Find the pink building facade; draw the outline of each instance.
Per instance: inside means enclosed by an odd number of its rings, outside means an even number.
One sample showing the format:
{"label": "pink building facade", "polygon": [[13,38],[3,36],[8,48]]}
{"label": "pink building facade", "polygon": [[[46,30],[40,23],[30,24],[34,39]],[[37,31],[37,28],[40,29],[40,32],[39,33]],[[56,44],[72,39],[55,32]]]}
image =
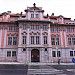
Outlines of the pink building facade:
{"label": "pink building facade", "polygon": [[0,14],[0,62],[2,61],[6,62],[7,61],[15,62],[28,63],[36,62],[43,63],[49,63],[58,62],[59,58],[61,62],[72,62],[72,58],[74,58],[75,56],[75,20],[71,20],[71,18],[68,18],[61,15],[57,16],[55,16],[53,12],[51,16],[47,15],[49,14],[45,15],[44,14],[44,10],[42,10],[42,7],[37,7],[35,3],[34,2],[33,7],[27,7],[24,14],[20,13],[16,14],[11,13],[11,11],[8,11]]}

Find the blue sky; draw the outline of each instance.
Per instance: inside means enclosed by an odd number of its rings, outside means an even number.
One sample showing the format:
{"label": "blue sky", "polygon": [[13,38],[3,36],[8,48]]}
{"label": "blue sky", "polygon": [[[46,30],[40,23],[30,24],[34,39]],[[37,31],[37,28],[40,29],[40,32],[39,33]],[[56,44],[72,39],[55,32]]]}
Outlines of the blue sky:
{"label": "blue sky", "polygon": [[21,11],[24,12],[24,11],[27,7],[27,6],[31,7],[29,6],[33,6],[33,3],[36,3],[36,6],[41,7],[45,10],[45,13],[44,13],[46,16],[47,12],[50,16],[52,12],[53,13],[58,16],[58,15],[62,15],[66,17],[71,17],[73,20],[75,17],[75,0],[0,0],[0,13],[8,11],[12,11],[12,13],[20,13]]}

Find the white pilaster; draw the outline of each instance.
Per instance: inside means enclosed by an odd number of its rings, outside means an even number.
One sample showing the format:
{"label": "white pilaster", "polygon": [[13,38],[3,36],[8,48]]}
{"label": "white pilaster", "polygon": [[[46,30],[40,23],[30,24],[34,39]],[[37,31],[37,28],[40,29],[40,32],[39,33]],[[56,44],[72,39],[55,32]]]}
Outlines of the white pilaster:
{"label": "white pilaster", "polygon": [[41,47],[43,44],[43,38],[42,35],[43,37],[42,33],[42,29],[41,27],[41,32],[40,39]]}
{"label": "white pilaster", "polygon": [[26,62],[29,63],[30,59],[29,52],[29,50],[27,50],[27,56],[26,60],[27,58]]}
{"label": "white pilaster", "polygon": [[41,56],[42,52],[40,49],[40,62],[42,62],[42,54]]}
{"label": "white pilaster", "polygon": [[26,30],[28,31],[27,34],[27,44],[29,47],[29,28]]}
{"label": "white pilaster", "polygon": [[21,46],[22,42],[22,37],[21,33],[22,29],[22,26],[19,26],[19,48]]}
{"label": "white pilaster", "polygon": [[62,35],[62,31],[60,31],[60,42],[62,48],[63,46],[63,40]]}
{"label": "white pilaster", "polygon": [[65,48],[67,46],[67,42],[66,35],[66,31],[64,31],[64,36]]}
{"label": "white pilaster", "polygon": [[2,29],[0,29],[0,47],[1,49],[1,45],[2,35]]}
{"label": "white pilaster", "polygon": [[40,62],[44,62],[44,50],[42,48],[40,51]]}
{"label": "white pilaster", "polygon": [[7,35],[7,29],[5,27],[4,36],[4,47],[6,47],[6,43]]}
{"label": "white pilaster", "polygon": [[48,61],[49,62],[51,62],[52,52],[52,48],[49,48],[48,51],[49,56],[47,57],[49,58]]}
{"label": "white pilaster", "polygon": [[50,48],[51,46],[51,33],[50,29],[50,25],[49,23],[48,32],[48,44]]}

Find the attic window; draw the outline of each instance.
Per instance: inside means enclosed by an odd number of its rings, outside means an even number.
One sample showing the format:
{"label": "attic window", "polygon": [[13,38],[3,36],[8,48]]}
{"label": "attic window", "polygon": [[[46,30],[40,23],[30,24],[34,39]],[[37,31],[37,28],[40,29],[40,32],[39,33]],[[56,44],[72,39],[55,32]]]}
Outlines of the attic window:
{"label": "attic window", "polygon": [[66,24],[68,24],[67,22]]}
{"label": "attic window", "polygon": [[40,16],[37,14],[34,16],[37,18]]}
{"label": "attic window", "polygon": [[31,14],[31,18],[34,18],[34,14]]}
{"label": "attic window", "polygon": [[60,16],[60,22],[62,22],[62,18]]}

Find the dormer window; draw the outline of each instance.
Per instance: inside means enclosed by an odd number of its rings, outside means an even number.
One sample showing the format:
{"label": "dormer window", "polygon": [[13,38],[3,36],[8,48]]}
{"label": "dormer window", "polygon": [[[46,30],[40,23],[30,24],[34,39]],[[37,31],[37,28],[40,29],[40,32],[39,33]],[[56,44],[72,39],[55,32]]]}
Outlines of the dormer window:
{"label": "dormer window", "polygon": [[37,14],[34,16],[37,18],[40,16]]}
{"label": "dormer window", "polygon": [[60,17],[59,21],[62,22],[62,18]]}
{"label": "dormer window", "polygon": [[34,14],[31,14],[31,18],[34,18]]}

